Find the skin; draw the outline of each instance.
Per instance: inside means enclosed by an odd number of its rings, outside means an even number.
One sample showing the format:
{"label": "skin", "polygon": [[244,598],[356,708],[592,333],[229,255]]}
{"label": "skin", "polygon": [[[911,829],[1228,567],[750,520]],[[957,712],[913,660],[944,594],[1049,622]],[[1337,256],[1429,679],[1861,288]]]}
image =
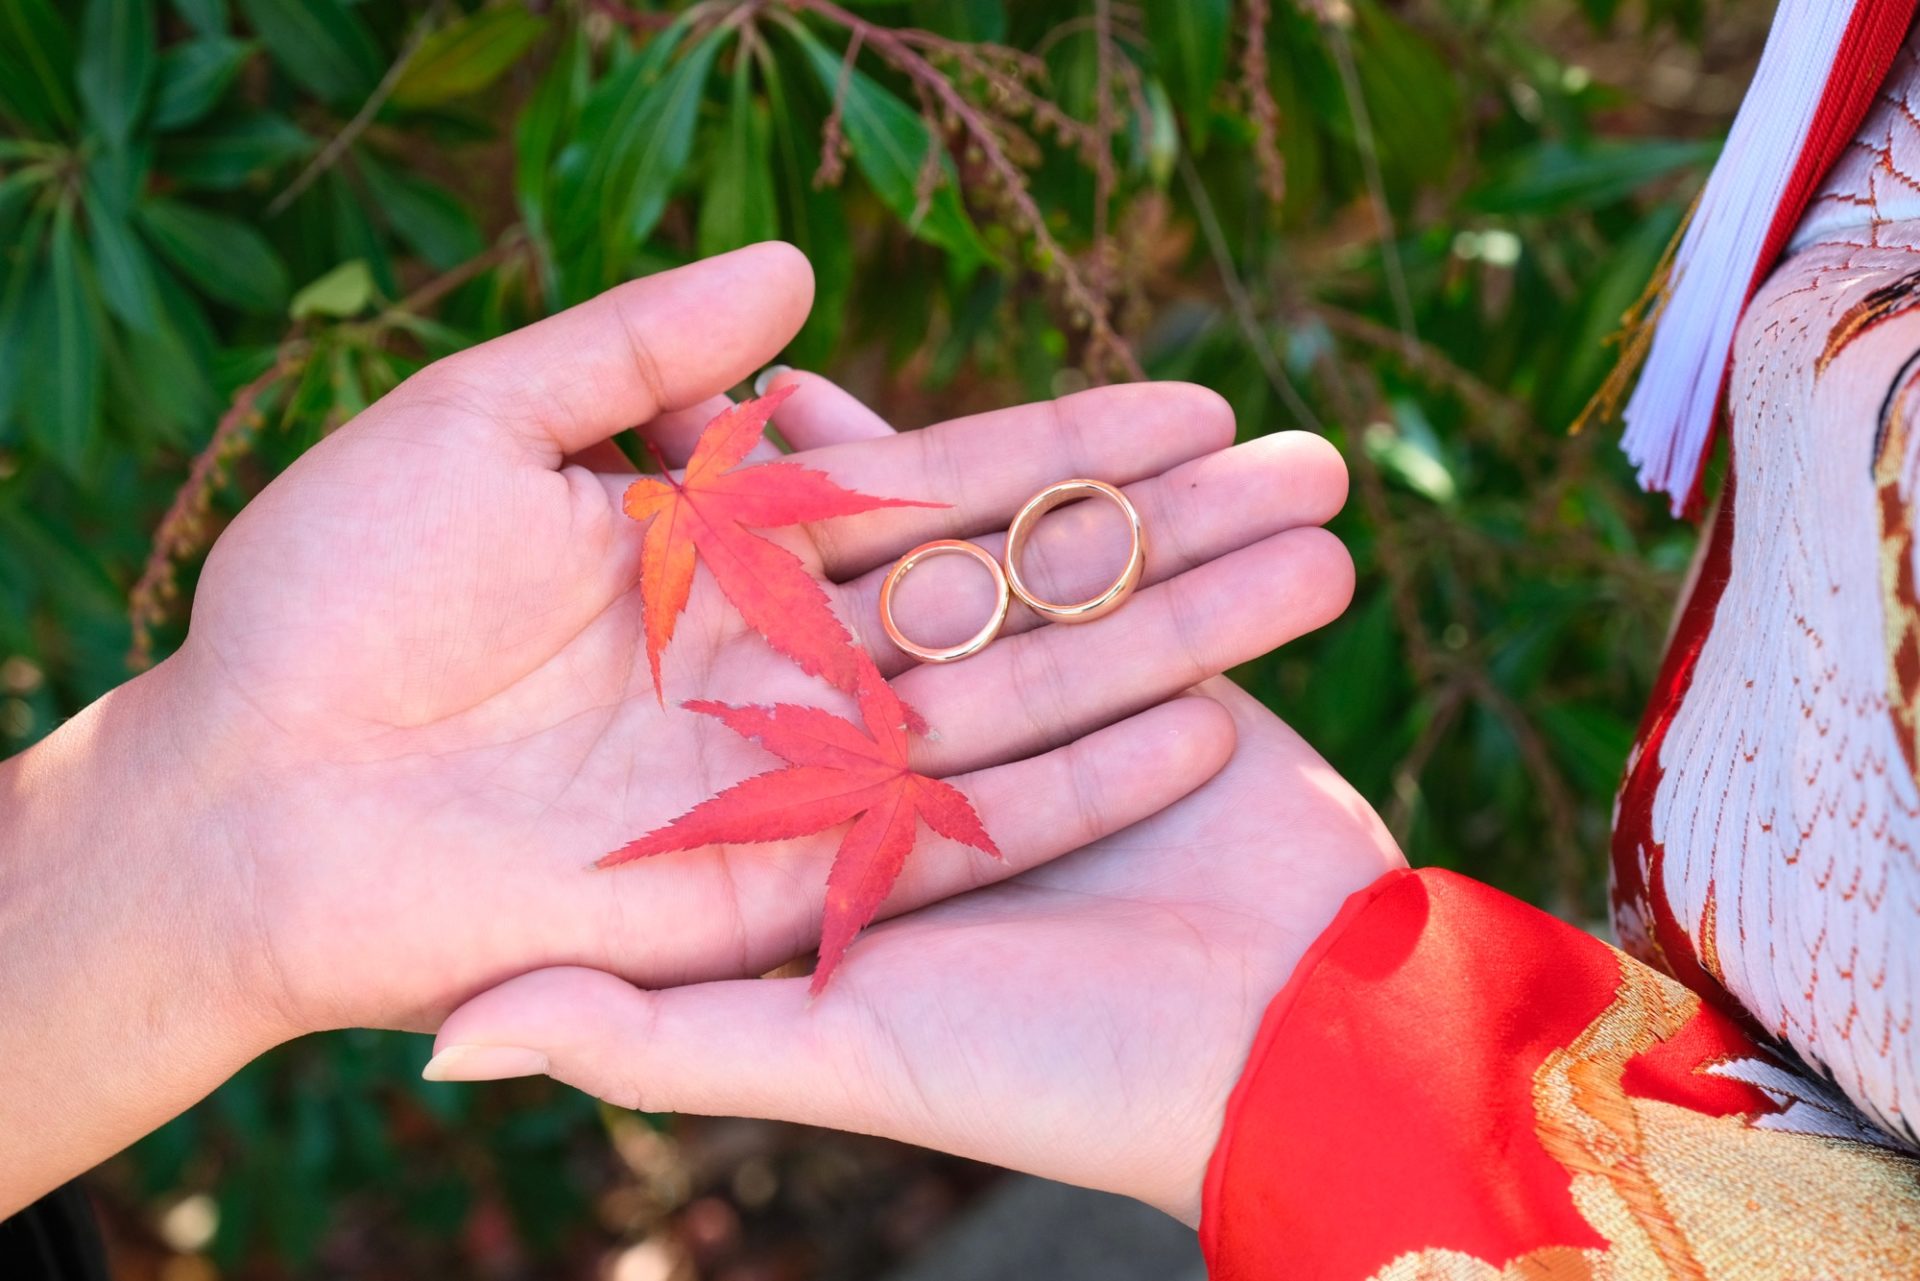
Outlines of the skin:
{"label": "skin", "polygon": [[[710,849],[598,874],[590,862],[772,760],[758,747],[654,697],[641,651],[636,572],[641,530],[618,512],[629,471],[608,438],[636,424],[671,461],[683,458],[723,392],[766,363],[795,332],[812,299],[805,259],[788,246],[766,244],[622,286],[592,302],[434,365],[322,442],[251,502],[216,542],[200,578],[184,648],[0,768],[0,1135],[0,1214],[11,1212],[192,1104],[265,1048],[307,1032],[351,1025],[429,1030],[477,993],[574,974],[622,992],[761,974],[814,945],[833,834],[773,845]],[[1346,552],[1319,528],[1345,496],[1340,460],[1320,440],[1288,435],[1236,447],[1224,402],[1198,387],[1153,385],[1099,390],[898,435],[836,401],[796,397],[777,425],[803,461],[855,490],[952,502],[950,510],[895,510],[777,535],[818,575],[858,637],[880,638],[874,603],[887,564],[927,538],[994,534],[1033,490],[1080,473],[1123,484],[1156,534],[1145,585],[1124,610],[1085,628],[1020,626],[968,664],[907,670],[890,650],[877,656],[935,728],[915,763],[967,792],[1008,857],[1005,863],[926,837],[885,909],[892,915],[1021,874],[1148,818],[1217,775],[1233,755],[1238,712],[1182,691],[1336,616],[1352,588]],[[669,697],[800,701],[849,710],[742,627],[703,573],[665,665]],[[821,1035],[896,967],[880,933],[819,1008]],[[1064,596],[1083,569],[1066,519],[1043,531],[1031,572]],[[954,626],[936,602],[920,625]]]}
{"label": "skin", "polygon": [[[1229,762],[1205,784],[1151,817],[1008,881],[954,897],[867,931],[826,993],[809,1003],[805,979],[723,981],[648,992],[609,974],[573,966],[522,976],[455,1011],[440,1031],[430,1078],[479,1079],[543,1072],[620,1105],[650,1110],[768,1117],[883,1135],[1078,1184],[1133,1196],[1197,1225],[1205,1167],[1264,1010],[1343,901],[1405,861],[1372,808],[1270,711],[1225,678],[1210,678],[1184,702],[1225,712],[1237,740]],[[1100,528],[1095,512],[1079,508],[1089,523],[1070,534],[1080,561],[1118,564],[1125,549],[1116,521]],[[865,411],[815,375],[794,375],[807,381],[793,405],[853,419]],[[1114,800],[1098,794],[1085,803],[1096,812]]]}

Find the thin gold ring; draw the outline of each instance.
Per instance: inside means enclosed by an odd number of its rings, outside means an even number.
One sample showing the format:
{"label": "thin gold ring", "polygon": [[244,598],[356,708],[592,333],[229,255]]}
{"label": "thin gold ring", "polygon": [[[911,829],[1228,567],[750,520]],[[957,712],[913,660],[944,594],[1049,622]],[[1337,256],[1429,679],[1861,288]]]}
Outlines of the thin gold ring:
{"label": "thin gold ring", "polygon": [[[1056,483],[1040,491],[1021,508],[1009,529],[1006,551],[1006,575],[1012,593],[1037,614],[1056,623],[1081,623],[1093,621],[1117,609],[1137,587],[1142,577],[1146,554],[1146,536],[1139,512],[1117,487],[1093,479],[1073,479]],[[1025,583],[1020,567],[1024,550],[1041,516],[1066,503],[1089,498],[1104,498],[1115,504],[1127,520],[1131,543],[1126,565],[1108,588],[1085,600],[1068,604],[1048,601],[1037,596]]]}
{"label": "thin gold ring", "polygon": [[[903,651],[924,662],[943,663],[958,661],[979,652],[994,640],[1002,629],[1010,607],[1010,592],[1008,578],[998,561],[982,548],[963,540],[945,539],[930,542],[913,549],[894,566],[883,582],[880,597],[880,611],[883,627],[891,642]],[[924,646],[906,637],[893,616],[893,597],[898,585],[917,564],[942,555],[963,555],[971,558],[987,569],[994,583],[996,598],[994,609],[984,626],[969,639],[959,644],[946,647]]]}

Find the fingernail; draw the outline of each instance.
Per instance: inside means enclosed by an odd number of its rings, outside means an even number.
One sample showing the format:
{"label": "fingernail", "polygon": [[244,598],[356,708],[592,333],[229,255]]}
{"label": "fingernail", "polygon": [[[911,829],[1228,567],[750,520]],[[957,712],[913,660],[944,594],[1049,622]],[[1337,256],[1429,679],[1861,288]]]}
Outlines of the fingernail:
{"label": "fingernail", "polygon": [[543,1074],[550,1066],[548,1055],[535,1050],[512,1046],[482,1045],[452,1045],[436,1053],[422,1071],[423,1079],[430,1081],[465,1082],[493,1080]]}
{"label": "fingernail", "polygon": [[774,364],[767,367],[756,376],[753,386],[755,396],[765,396],[775,380],[782,375],[793,371],[791,367],[783,364]]}

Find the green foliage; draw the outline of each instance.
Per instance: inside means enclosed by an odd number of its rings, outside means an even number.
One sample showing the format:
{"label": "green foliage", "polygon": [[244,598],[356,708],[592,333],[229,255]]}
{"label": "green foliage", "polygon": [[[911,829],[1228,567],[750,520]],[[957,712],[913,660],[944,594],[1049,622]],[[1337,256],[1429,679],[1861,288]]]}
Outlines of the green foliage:
{"label": "green foliage", "polygon": [[[1228,0],[1112,6],[1090,0],[873,0],[839,11],[816,0],[446,0],[423,6],[372,0],[0,0],[0,750],[17,750],[179,639],[197,560],[221,520],[304,449],[426,361],[652,270],[771,236],[794,240],[815,264],[818,304],[785,359],[841,376],[907,425],[1140,372],[1218,387],[1235,404],[1245,437],[1291,426],[1326,432],[1350,459],[1355,499],[1339,523],[1361,571],[1354,608],[1335,626],[1237,674],[1374,799],[1418,861],[1455,865],[1574,916],[1598,915],[1608,807],[1691,537],[1635,492],[1609,441],[1560,434],[1606,373],[1604,339],[1647,280],[1716,144],[1624,110],[1635,86],[1601,87],[1578,62],[1615,0],[1584,0],[1587,27],[1524,3],[1281,4]],[[501,1106],[408,1084],[420,1046],[371,1034],[312,1040],[270,1057],[115,1169],[112,1187],[140,1206],[206,1188],[225,1211],[212,1251],[234,1275],[324,1275],[323,1244],[350,1219],[410,1276],[479,1274],[477,1215],[504,1216],[533,1258],[594,1230],[588,1203],[624,1178],[591,1106],[534,1082]],[[1696,0],[1646,0],[1606,42],[1674,45],[1704,23]],[[162,521],[219,424],[217,463]],[[1265,50],[1266,83],[1248,84],[1248,41]],[[1284,162],[1285,199],[1267,199],[1270,162]],[[1757,33],[1729,6],[1728,41]]]}

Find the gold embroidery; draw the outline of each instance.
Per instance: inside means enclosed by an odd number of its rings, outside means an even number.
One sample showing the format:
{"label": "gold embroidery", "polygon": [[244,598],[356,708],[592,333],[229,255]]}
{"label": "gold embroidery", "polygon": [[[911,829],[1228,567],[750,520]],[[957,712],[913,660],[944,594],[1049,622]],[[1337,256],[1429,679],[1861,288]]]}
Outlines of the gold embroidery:
{"label": "gold embroidery", "polygon": [[1913,1159],[1850,1139],[1757,1126],[1742,1116],[1713,1117],[1669,1103],[1629,1096],[1622,1087],[1626,1066],[1634,1057],[1683,1028],[1699,1011],[1698,997],[1672,981],[1622,957],[1621,980],[1613,1001],[1573,1043],[1549,1056],[1533,1078],[1537,1134],[1549,1153],[1572,1174],[1572,1198],[1581,1215],[1610,1243],[1604,1252],[1547,1247],[1501,1265],[1440,1249],[1405,1254],[1374,1275],[1373,1281],[1794,1281],[1809,1278],[1876,1278],[1920,1275],[1920,1182]]}

